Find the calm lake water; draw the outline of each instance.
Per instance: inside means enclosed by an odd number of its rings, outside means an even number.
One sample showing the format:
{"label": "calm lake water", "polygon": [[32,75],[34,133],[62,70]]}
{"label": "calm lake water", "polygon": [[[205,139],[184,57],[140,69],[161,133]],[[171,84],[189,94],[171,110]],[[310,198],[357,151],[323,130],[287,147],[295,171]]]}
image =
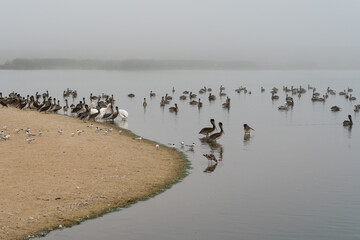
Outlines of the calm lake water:
{"label": "calm lake water", "polygon": [[[307,91],[300,99],[294,94],[294,108],[286,112],[279,111],[277,107],[285,102],[285,94],[282,90],[282,86],[307,88],[308,84],[317,88],[317,92],[324,94],[328,86],[339,92],[351,86],[355,97],[360,97],[360,71],[155,71],[133,72],[103,71],[0,71],[1,91],[6,94],[14,90],[24,95],[49,90],[51,95],[62,98],[62,92],[67,88],[78,90],[78,101],[84,96],[88,102],[90,92],[96,95],[103,93],[114,94],[117,106],[130,112],[127,122],[118,120],[117,124],[130,130],[139,135],[165,144],[173,143],[187,155],[192,166],[187,177],[180,183],[156,197],[102,217],[84,222],[77,226],[52,232],[42,239],[54,240],[65,239],[154,239],[171,239],[175,240],[192,239],[277,239],[360,239],[360,128],[359,115],[354,113],[354,104],[359,104],[358,100],[350,102],[340,95],[330,95],[325,103],[311,101],[311,92]],[[213,147],[200,141],[199,129],[210,125],[209,118],[223,122],[225,134]],[[184,90],[192,91],[200,97],[203,103],[202,109],[188,104],[189,100],[180,101],[179,97]],[[204,153],[212,153],[223,160],[209,173],[203,172],[209,165]],[[211,87],[217,98],[215,102],[209,102],[206,95],[197,94],[202,86]],[[221,107],[227,97],[219,97],[219,85],[226,87],[225,91],[231,99],[231,109],[227,110]],[[249,140],[244,141],[243,123],[247,123],[255,129]],[[162,96],[167,93],[175,99],[163,109],[159,105]],[[348,114],[353,115],[354,126],[350,129],[341,126]],[[270,91],[273,86],[279,88],[280,100],[272,101]],[[180,148],[180,141],[196,144],[194,151]],[[167,109],[175,103],[179,105],[179,114],[170,113]],[[252,94],[236,93],[235,89],[241,86],[246,87]],[[343,109],[336,113],[329,111],[332,105],[338,105]],[[150,89],[157,93],[156,97],[149,99]],[[145,110],[142,105],[144,96],[149,104]],[[127,97],[128,92],[137,95],[132,99]],[[265,92],[260,91],[261,86],[265,88]],[[176,90],[173,94],[172,87]]]}

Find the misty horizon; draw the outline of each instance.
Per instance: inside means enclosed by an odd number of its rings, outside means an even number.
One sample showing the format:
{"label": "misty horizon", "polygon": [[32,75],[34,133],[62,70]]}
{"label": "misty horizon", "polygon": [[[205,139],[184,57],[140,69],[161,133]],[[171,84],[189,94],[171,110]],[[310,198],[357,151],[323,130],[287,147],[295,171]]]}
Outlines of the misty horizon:
{"label": "misty horizon", "polygon": [[0,26],[2,33],[0,44],[0,64],[17,59],[69,59],[124,60],[128,59],[229,61],[242,61],[253,62],[263,66],[281,67],[306,66],[336,68],[358,68],[360,60],[360,34],[357,30],[360,24],[360,2],[354,0],[338,1],[334,0],[296,1],[277,0],[271,1],[258,0],[230,1],[176,1],[170,2],[162,0],[146,1],[115,1],[111,0],[104,2],[79,0],[75,2],[71,1],[29,1],[21,0],[17,1],[3,0],[0,12]]}

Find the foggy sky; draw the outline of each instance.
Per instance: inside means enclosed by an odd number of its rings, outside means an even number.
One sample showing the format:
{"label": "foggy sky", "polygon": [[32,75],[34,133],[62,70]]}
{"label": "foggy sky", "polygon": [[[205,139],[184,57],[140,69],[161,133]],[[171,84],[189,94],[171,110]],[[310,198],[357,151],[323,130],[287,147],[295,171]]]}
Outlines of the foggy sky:
{"label": "foggy sky", "polygon": [[290,61],[299,62],[327,62],[348,65],[355,61],[360,62],[360,1],[355,0],[195,0],[62,0],[0,0],[0,63],[13,58],[127,59],[131,58],[152,59],[190,59],[229,60],[251,60],[256,61],[286,63]]}

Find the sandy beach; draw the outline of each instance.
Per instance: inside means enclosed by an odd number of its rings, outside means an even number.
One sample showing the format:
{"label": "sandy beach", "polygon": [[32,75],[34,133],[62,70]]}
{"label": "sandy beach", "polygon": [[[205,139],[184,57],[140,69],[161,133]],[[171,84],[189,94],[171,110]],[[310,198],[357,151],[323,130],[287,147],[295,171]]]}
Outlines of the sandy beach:
{"label": "sandy beach", "polygon": [[[120,132],[115,126],[111,133],[105,134],[104,129],[112,126],[101,123],[85,122],[71,117],[54,114],[47,114],[34,111],[0,107],[0,131],[4,131],[3,136],[10,133],[10,140],[0,140],[0,239],[21,239],[38,234],[43,231],[69,226],[85,219],[96,216],[114,208],[128,205],[138,200],[160,192],[168,185],[183,177],[186,163],[180,153],[172,149],[163,147],[156,149],[155,143],[145,140],[134,140],[134,135],[126,131]],[[28,128],[35,135],[30,138],[36,139],[30,143],[26,141],[27,135],[25,131],[21,130],[17,133],[13,130]],[[95,124],[93,128],[86,127],[91,123]],[[77,134],[76,130],[84,130],[81,134]],[[38,136],[38,130],[42,130],[42,135]],[[103,129],[96,132],[96,126]],[[58,133],[60,129],[64,130],[62,134]],[[3,129],[4,125],[8,126],[7,130]]]}

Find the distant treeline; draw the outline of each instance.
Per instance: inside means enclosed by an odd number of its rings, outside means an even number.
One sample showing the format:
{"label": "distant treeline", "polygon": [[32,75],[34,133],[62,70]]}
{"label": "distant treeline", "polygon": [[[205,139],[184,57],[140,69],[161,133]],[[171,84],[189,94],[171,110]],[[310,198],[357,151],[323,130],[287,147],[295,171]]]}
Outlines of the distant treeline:
{"label": "distant treeline", "polygon": [[186,70],[199,69],[212,69],[216,70],[225,69],[257,69],[256,63],[244,61],[217,61],[195,60],[143,60],[139,59],[123,60],[86,60],[64,59],[22,59],[18,58],[10,61],[6,61],[3,65],[0,65],[0,69],[25,70],[55,69],[81,69],[88,70],[92,69],[97,70],[178,70],[182,69]]}

